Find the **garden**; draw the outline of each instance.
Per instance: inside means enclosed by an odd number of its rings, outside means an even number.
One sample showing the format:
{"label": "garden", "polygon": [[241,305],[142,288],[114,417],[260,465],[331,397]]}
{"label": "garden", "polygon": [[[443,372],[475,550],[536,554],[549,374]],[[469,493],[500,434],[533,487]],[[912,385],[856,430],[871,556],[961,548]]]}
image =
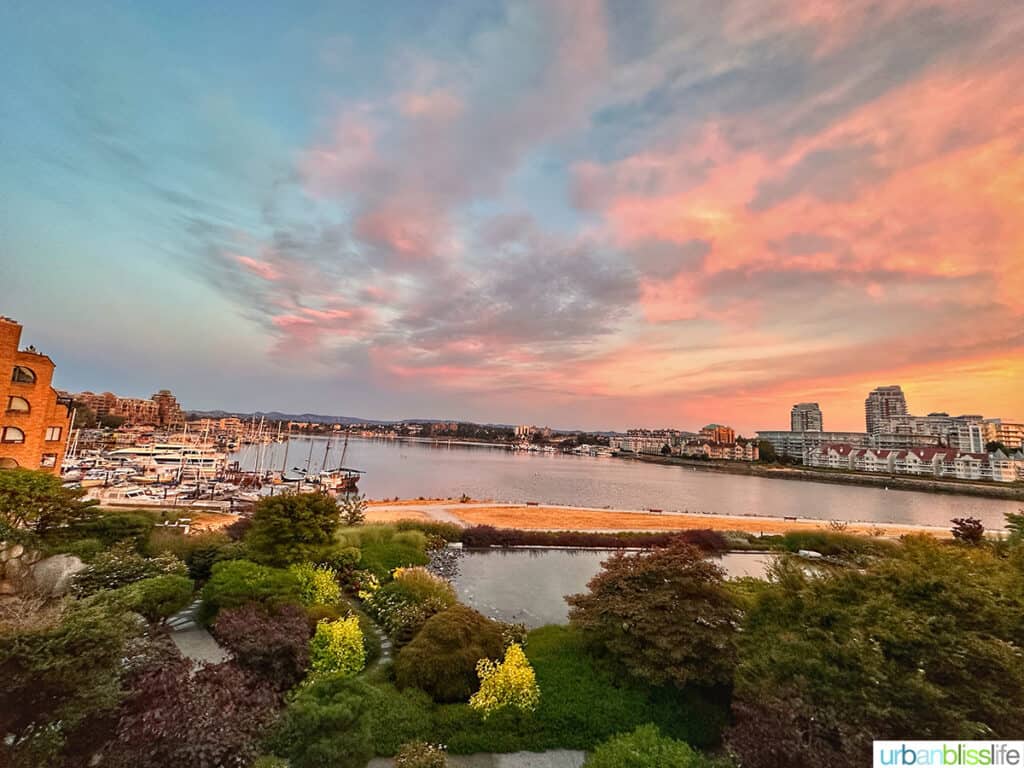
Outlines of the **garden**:
{"label": "garden", "polygon": [[[898,542],[831,531],[778,537],[764,544],[781,553],[766,579],[729,580],[710,554],[724,549],[721,536],[707,532],[595,540],[589,545],[615,548],[585,591],[568,597],[569,623],[532,629],[491,619],[459,601],[451,582],[451,541],[487,546],[587,546],[586,535],[554,536],[409,521],[388,525],[365,525],[360,499],[336,500],[316,494],[271,497],[224,530],[190,535],[156,525],[158,512],[102,512],[39,472],[0,471],[0,538],[5,548],[80,562],[61,591],[24,587],[0,601],[0,762],[14,766],[358,767],[378,755],[407,768],[443,767],[451,754],[583,749],[589,768],[830,765],[842,768],[864,764],[873,738],[1019,738],[1024,704],[1024,514],[1008,516],[1008,534],[991,538],[960,520],[951,541],[909,536]],[[219,664],[198,664],[179,653],[166,620],[199,599],[196,618],[229,656]],[[794,554],[810,548],[825,555],[813,564]]]}

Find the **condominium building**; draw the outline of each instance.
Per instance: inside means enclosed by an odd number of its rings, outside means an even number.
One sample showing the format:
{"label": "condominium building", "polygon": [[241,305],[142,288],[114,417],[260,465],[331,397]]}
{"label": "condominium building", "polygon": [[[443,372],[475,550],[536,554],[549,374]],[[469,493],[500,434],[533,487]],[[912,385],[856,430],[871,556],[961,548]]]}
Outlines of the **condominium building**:
{"label": "condominium building", "polygon": [[736,442],[736,434],[734,429],[725,425],[715,424],[709,424],[701,429],[700,436],[708,440],[723,444],[731,444]]}
{"label": "condominium building", "polygon": [[995,435],[994,440],[1011,449],[1020,448],[1024,448],[1024,423],[1004,421],[998,418],[985,420],[995,426]]}
{"label": "condominium building", "polygon": [[149,399],[120,397],[110,392],[98,394],[87,391],[72,395],[73,400],[84,405],[96,413],[97,417],[113,416],[123,418],[128,423],[134,425],[177,426],[184,424],[184,414],[175,397],[169,390],[161,390]]}
{"label": "condominium building", "polygon": [[52,378],[55,366],[50,358],[31,347],[23,350],[19,349],[22,326],[9,318],[0,317],[0,372],[4,372],[0,378],[0,396],[5,406],[0,422],[0,469],[21,467],[59,473],[67,442],[70,425],[70,399],[62,396],[52,387]]}
{"label": "condominium building", "polygon": [[150,400],[156,404],[158,408],[158,423],[162,426],[174,426],[183,425],[185,421],[184,413],[175,396],[168,389],[162,389],[151,396]]}
{"label": "condominium building", "polygon": [[907,406],[904,394],[899,385],[877,387],[871,391],[865,401],[865,411],[866,431],[870,434],[883,431],[885,421],[893,417],[907,416]]}
{"label": "condominium building", "polygon": [[1009,455],[1001,451],[990,453],[961,451],[955,448],[920,447],[903,450],[860,448],[844,443],[818,445],[810,449],[805,457],[807,466],[875,473],[1002,482],[1012,482],[1024,479],[1024,453],[1019,451]]}
{"label": "condominium building", "polygon": [[810,431],[823,431],[823,419],[822,412],[818,403],[798,403],[793,406],[791,410],[791,430],[795,432]]}

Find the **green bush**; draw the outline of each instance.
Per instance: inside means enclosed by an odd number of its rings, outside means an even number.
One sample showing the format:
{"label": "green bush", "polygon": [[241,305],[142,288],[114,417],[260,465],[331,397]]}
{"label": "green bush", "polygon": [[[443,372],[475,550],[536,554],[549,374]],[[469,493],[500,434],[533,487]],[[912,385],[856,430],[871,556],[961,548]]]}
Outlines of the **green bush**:
{"label": "green bush", "polygon": [[300,598],[304,605],[310,606],[319,604],[324,605],[336,604],[341,598],[341,589],[337,581],[336,572],[329,567],[310,563],[302,563],[289,566],[288,570],[298,582]]}
{"label": "green bush", "polygon": [[291,768],[363,768],[373,755],[369,713],[373,692],[369,685],[359,680],[340,676],[328,676],[301,689],[285,710],[267,743],[275,754],[287,758]]}
{"label": "green bush", "polygon": [[231,560],[217,563],[213,566],[211,576],[202,593],[203,602],[199,614],[200,620],[208,624],[220,609],[238,607],[251,602],[261,603],[273,607],[289,603],[299,603],[299,585],[294,576],[285,570],[263,566],[247,560]]}
{"label": "green bush", "polygon": [[79,557],[83,562],[88,563],[92,561],[106,549],[106,545],[100,540],[95,538],[84,538],[74,540],[67,543],[58,545],[51,548],[54,553],[65,553]]}
{"label": "green bush", "polygon": [[587,758],[584,763],[584,768],[647,768],[652,765],[661,768],[710,768],[716,764],[683,742],[662,736],[656,726],[649,724],[638,727],[631,733],[619,735],[600,745]]}
{"label": "green bush", "polygon": [[395,568],[427,565],[429,561],[424,549],[397,541],[366,544],[362,549],[361,565],[363,569],[371,571],[381,580],[385,580]]}
{"label": "green bush", "polygon": [[334,543],[339,523],[340,512],[335,500],[327,495],[315,493],[265,497],[256,503],[252,519],[252,524],[245,538],[252,560],[269,565],[280,566],[301,562],[314,561],[319,553]]}
{"label": "green bush", "polygon": [[310,676],[341,675],[351,676],[358,673],[365,667],[366,657],[362,630],[356,615],[333,621],[320,621],[310,642]]}
{"label": "green bush", "polygon": [[419,531],[429,536],[437,536],[448,542],[456,542],[461,541],[463,529],[459,524],[436,521],[400,520],[393,524],[398,531]]}
{"label": "green bush", "polygon": [[218,531],[202,532],[184,536],[180,529],[164,529],[153,530],[147,543],[147,550],[152,554],[169,551],[184,561],[188,567],[189,576],[198,581],[204,581],[209,578],[214,564],[226,560],[244,558],[244,545],[232,541],[225,533]]}
{"label": "green bush", "polygon": [[416,688],[411,688],[401,691],[389,683],[379,683],[372,686],[368,703],[374,753],[381,756],[395,755],[403,743],[434,738],[433,703],[426,693]]}
{"label": "green bush", "polygon": [[423,689],[436,701],[445,702],[466,701],[477,688],[478,680],[476,672],[477,662],[484,658],[495,660],[503,656],[504,644],[500,625],[460,603],[456,605],[431,617],[412,641],[400,651],[394,665],[396,680],[400,688],[414,686]]}
{"label": "green bush", "polygon": [[188,605],[192,598],[194,585],[192,580],[180,575],[168,574],[138,581],[124,588],[130,610],[140,613],[151,621],[159,621],[176,613]]}
{"label": "green bush", "polygon": [[144,543],[154,526],[154,520],[148,515],[141,512],[128,513],[122,512],[104,512],[93,518],[73,523],[62,534],[77,538],[93,538],[98,539],[108,546],[124,540],[131,540],[137,548]]}
{"label": "green bush", "polygon": [[187,571],[185,564],[177,558],[167,552],[154,558],[146,558],[137,553],[132,543],[126,541],[115,545],[108,550],[97,555],[87,568],[75,575],[73,582],[73,590],[77,596],[87,596],[103,590],[116,589],[138,581],[160,575],[171,574],[183,576]]}
{"label": "green bush", "polygon": [[846,533],[826,531],[790,531],[781,537],[780,545],[782,549],[791,552],[802,550],[816,551],[826,556],[835,557],[844,557],[891,553],[895,545],[892,541]]}

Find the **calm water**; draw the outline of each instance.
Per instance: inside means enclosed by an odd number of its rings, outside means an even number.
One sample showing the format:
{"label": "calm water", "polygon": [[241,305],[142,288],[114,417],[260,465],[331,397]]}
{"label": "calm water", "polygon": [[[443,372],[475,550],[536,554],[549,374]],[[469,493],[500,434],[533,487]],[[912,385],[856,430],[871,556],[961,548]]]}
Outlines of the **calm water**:
{"label": "calm water", "polygon": [[[370,498],[399,497],[457,497],[464,493],[472,497],[521,502],[525,501],[584,506],[766,516],[947,526],[953,517],[975,516],[989,528],[1002,528],[1004,512],[1016,512],[1024,503],[998,500],[722,474],[609,458],[514,452],[499,448],[351,439],[344,464],[367,471],[359,486]],[[328,465],[337,465],[341,458],[341,444],[318,438],[291,440],[287,466],[305,466],[312,446],[311,469],[318,469],[329,449]],[[284,444],[265,445],[264,465],[280,469],[284,456]],[[234,458],[250,469],[255,462],[256,446],[249,446]]]}
{"label": "calm water", "polygon": [[[585,592],[587,583],[600,569],[600,563],[611,555],[610,551],[576,550],[532,550],[526,549],[496,550],[466,550],[460,563],[455,585],[460,600],[490,617],[511,622],[521,622],[532,628],[545,625],[567,623],[568,607],[564,599],[566,595]],[[728,553],[717,560],[731,579],[745,576],[762,577],[770,556],[754,553]]]}

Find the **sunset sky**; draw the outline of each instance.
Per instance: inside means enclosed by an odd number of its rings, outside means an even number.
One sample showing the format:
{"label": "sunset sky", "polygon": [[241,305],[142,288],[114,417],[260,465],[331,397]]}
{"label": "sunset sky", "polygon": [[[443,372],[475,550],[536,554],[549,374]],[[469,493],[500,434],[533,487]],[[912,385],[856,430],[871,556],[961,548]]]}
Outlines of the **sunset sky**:
{"label": "sunset sky", "polygon": [[0,310],[25,324],[25,338],[57,361],[57,387],[143,396],[169,386],[187,407],[303,411],[381,418],[444,418],[590,428],[735,426],[739,431],[786,427],[793,402],[819,400],[827,429],[863,429],[863,398],[874,385],[903,384],[911,409],[1024,419],[1024,8],[1017,0],[744,0],[720,3],[574,0],[525,2],[62,2],[6,0],[0,10]]}

